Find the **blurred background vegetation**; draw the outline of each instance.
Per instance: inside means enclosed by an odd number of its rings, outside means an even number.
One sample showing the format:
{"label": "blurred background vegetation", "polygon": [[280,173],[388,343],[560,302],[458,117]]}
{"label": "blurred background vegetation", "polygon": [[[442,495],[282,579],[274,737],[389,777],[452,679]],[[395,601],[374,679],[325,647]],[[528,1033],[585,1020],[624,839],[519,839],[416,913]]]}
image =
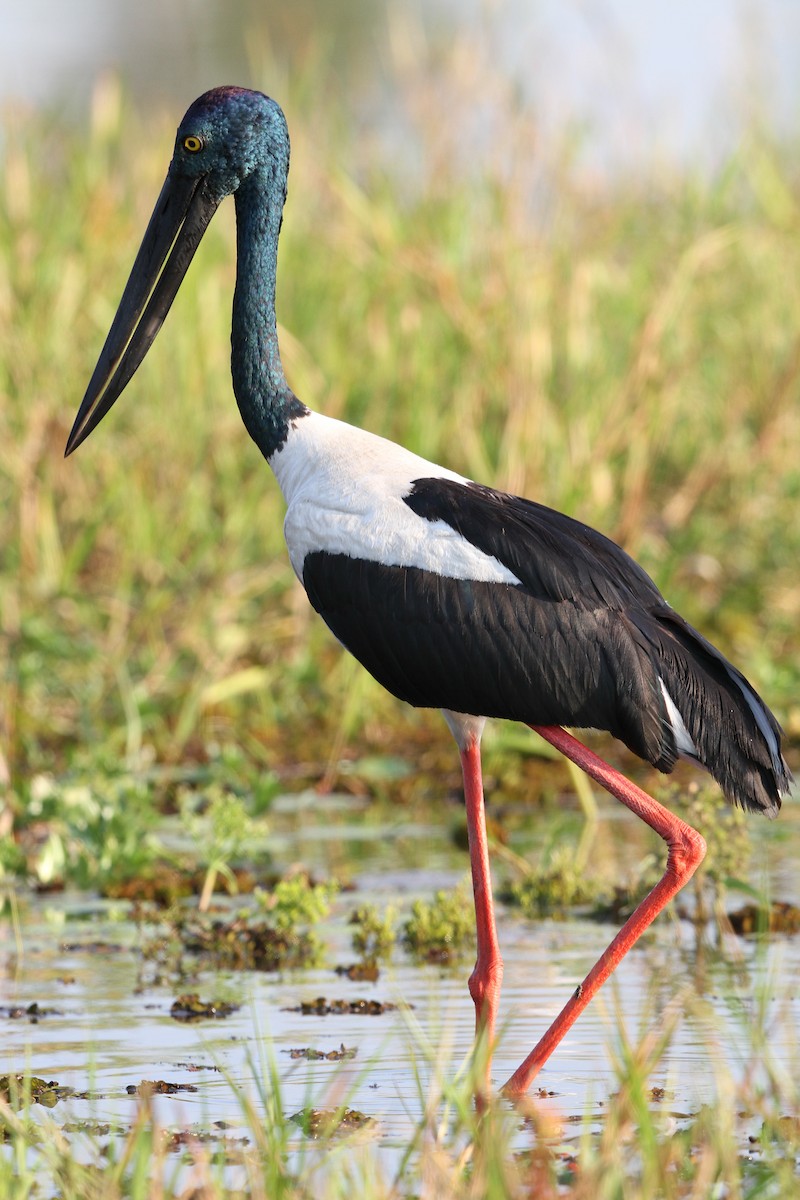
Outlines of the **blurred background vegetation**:
{"label": "blurred background vegetation", "polygon": [[[241,82],[267,90],[285,107],[294,146],[279,273],[280,340],[291,386],[310,405],[385,435],[474,478],[542,500],[604,530],[640,560],[672,602],[741,666],[774,708],[795,748],[800,735],[800,238],[797,138],[782,134],[758,103],[743,106],[735,133],[700,155],[660,154],[643,111],[629,111],[631,138],[598,152],[591,124],[558,120],[533,86],[529,61],[548,41],[514,41],[519,5],[471,6],[469,20],[444,6],[424,20],[410,8],[362,3],[273,6],[179,5],[164,14],[145,4],[135,29],[116,21],[117,51],[104,49],[59,92],[5,108],[0,157],[0,777],[9,801],[1,836],[15,814],[44,814],[54,780],[101,790],[116,776],[138,783],[219,771],[268,805],[270,790],[315,783],[438,796],[458,786],[458,764],[437,714],[413,712],[389,697],[343,654],[310,608],[286,561],[280,493],[241,425],[229,378],[229,319],[235,266],[232,204],[213,222],[161,337],[118,406],[78,454],[65,462],[62,449],[167,167],[176,122],[196,92],[219,82]],[[520,788],[526,778],[509,734],[495,733],[498,787]],[[418,776],[374,769],[399,757],[415,761]],[[550,81],[572,64],[543,56],[542,71]],[[490,34],[501,9],[507,50]],[[676,65],[675,101],[687,88]],[[147,47],[136,34],[154,22]]]}

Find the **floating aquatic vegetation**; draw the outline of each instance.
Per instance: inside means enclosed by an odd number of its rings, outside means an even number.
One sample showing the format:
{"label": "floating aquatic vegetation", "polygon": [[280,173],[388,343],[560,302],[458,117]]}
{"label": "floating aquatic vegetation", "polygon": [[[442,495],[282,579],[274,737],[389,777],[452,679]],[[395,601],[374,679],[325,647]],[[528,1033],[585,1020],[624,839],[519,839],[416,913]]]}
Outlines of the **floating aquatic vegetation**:
{"label": "floating aquatic vegetation", "polygon": [[132,1084],[125,1087],[127,1094],[132,1095],[148,1096],[157,1094],[168,1095],[176,1094],[180,1092],[198,1092],[197,1086],[192,1084],[168,1082],[163,1080],[143,1080],[137,1085]]}
{"label": "floating aquatic vegetation", "polygon": [[320,997],[312,1001],[302,1002],[296,1007],[288,1007],[282,1011],[296,1012],[302,1015],[315,1015],[319,1016],[353,1014],[364,1015],[382,1015],[387,1012],[396,1010],[398,1006],[391,1003],[385,1003],[375,1000],[358,999],[350,1000],[340,999],[328,1000],[324,997]]}
{"label": "floating aquatic vegetation", "polygon": [[292,1048],[285,1051],[292,1059],[304,1059],[308,1061],[344,1061],[352,1059],[357,1055],[357,1048],[347,1047],[342,1042],[339,1048],[328,1051],[317,1050],[310,1047],[302,1048]]}
{"label": "floating aquatic vegetation", "polygon": [[239,1005],[224,1001],[202,1001],[197,993],[187,993],[176,998],[170,1009],[170,1016],[177,1021],[188,1022],[211,1018],[218,1019],[224,1019],[239,1009]]}
{"label": "floating aquatic vegetation", "polygon": [[375,1119],[358,1110],[348,1108],[342,1109],[324,1109],[308,1108],[292,1115],[290,1119],[300,1126],[307,1137],[316,1138],[348,1133],[377,1125]]}

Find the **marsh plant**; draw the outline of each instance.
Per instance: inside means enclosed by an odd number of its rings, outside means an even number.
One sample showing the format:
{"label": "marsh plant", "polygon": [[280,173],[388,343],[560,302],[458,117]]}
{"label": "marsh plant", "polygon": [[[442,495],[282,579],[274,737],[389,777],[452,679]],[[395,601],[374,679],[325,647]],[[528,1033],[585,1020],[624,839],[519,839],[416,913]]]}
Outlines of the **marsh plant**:
{"label": "marsh plant", "polygon": [[430,901],[420,899],[413,902],[410,916],[403,924],[403,945],[415,957],[422,960],[445,963],[460,959],[474,945],[475,927],[471,901],[467,886],[452,890],[438,889]]}
{"label": "marsh plant", "polygon": [[352,947],[362,963],[375,964],[381,961],[387,961],[391,956],[396,939],[397,910],[393,905],[386,906],[382,914],[374,904],[361,904],[350,914],[349,923],[353,927],[351,937]]}
{"label": "marsh plant", "polygon": [[180,800],[181,819],[192,840],[196,862],[205,868],[205,876],[199,900],[199,910],[204,913],[208,909],[218,876],[223,876],[232,894],[238,890],[233,866],[242,859],[246,847],[251,863],[253,842],[258,833],[264,839],[266,831],[264,821],[256,822],[250,817],[243,799],[229,790],[219,786],[215,786],[201,793],[184,788]]}
{"label": "marsh plant", "polygon": [[298,927],[319,923],[329,915],[332,900],[339,890],[338,884],[334,881],[326,883],[313,883],[303,871],[277,882],[273,890],[256,889],[256,899],[261,909],[269,914],[276,928],[280,930],[293,930]]}
{"label": "marsh plant", "polygon": [[[599,916],[628,914],[660,878],[664,851],[654,838],[641,845],[641,851],[626,854],[622,861],[592,852],[592,844],[598,841],[598,823],[604,819],[595,811],[585,825],[580,839],[551,840],[542,853],[539,862],[529,865],[516,855],[512,857],[516,876],[504,891],[502,897],[528,917],[566,917],[578,907]],[[718,937],[730,927],[725,914],[726,895],[733,889],[756,894],[746,879],[751,852],[751,836],[747,814],[727,803],[715,787],[692,782],[685,786],[663,785],[656,790],[657,798],[701,832],[706,839],[707,855],[680,901],[680,908],[700,929],[712,921]]]}
{"label": "marsh plant", "polygon": [[548,915],[565,915],[569,910],[597,902],[608,883],[603,874],[580,866],[577,860],[574,846],[566,845],[552,846],[539,866],[530,868],[524,876],[510,885],[507,896],[510,902],[520,908],[525,916],[532,918]]}

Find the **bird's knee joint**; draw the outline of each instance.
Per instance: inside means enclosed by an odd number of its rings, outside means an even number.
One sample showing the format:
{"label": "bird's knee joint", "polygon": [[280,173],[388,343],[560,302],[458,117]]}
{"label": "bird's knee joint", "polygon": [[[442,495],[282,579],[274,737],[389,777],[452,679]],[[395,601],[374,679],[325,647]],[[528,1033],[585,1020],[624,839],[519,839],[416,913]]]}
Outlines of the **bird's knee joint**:
{"label": "bird's knee joint", "polygon": [[499,958],[482,967],[477,965],[470,976],[468,984],[471,997],[477,1007],[482,1007],[488,998],[495,996],[500,990],[503,974],[503,960]]}
{"label": "bird's knee joint", "polygon": [[707,847],[705,839],[698,831],[687,825],[683,825],[669,845],[668,867],[681,879],[688,879],[694,872],[703,860],[706,854]]}

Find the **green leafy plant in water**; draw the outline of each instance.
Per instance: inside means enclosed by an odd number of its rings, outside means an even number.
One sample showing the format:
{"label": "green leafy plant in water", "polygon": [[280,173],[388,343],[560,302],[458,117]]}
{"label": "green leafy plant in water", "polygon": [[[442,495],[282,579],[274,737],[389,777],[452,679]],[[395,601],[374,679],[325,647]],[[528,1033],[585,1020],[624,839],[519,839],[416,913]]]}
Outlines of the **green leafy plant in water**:
{"label": "green leafy plant in water", "polygon": [[46,775],[36,776],[31,782],[24,808],[24,818],[19,826],[25,846],[24,828],[27,823],[35,821],[47,830],[46,839],[32,844],[32,850],[23,857],[0,853],[0,860],[7,870],[29,870],[43,885],[61,881],[83,888],[99,888],[108,880],[128,877],[145,869],[164,853],[155,829],[158,818],[149,790],[128,774],[115,776],[99,772],[88,782],[63,782]]}
{"label": "green leafy plant in water", "polygon": [[254,895],[259,908],[267,913],[276,935],[287,947],[286,958],[297,965],[311,966],[319,964],[324,956],[323,944],[314,931],[304,927],[316,925],[329,915],[332,897],[338,892],[338,884],[333,881],[318,884],[312,883],[305,874],[300,873],[289,878],[279,881],[270,892],[257,887]]}
{"label": "green leafy plant in water", "polygon": [[509,894],[510,901],[520,907],[526,917],[537,917],[560,912],[581,905],[596,903],[601,894],[603,885],[599,878],[590,874],[580,867],[573,849],[564,845],[554,847],[544,862],[520,881],[510,885]]}
{"label": "green leafy plant in water", "polygon": [[24,1108],[35,1102],[46,1108],[53,1108],[65,1092],[56,1082],[25,1074],[0,1075],[0,1101],[15,1108]]}
{"label": "green leafy plant in water", "polygon": [[719,930],[726,924],[724,916],[724,901],[727,887],[741,885],[745,879],[751,853],[751,835],[746,812],[727,803],[714,785],[705,786],[693,782],[688,789],[669,788],[659,794],[659,798],[702,834],[706,841],[708,853],[692,879],[692,889],[695,899],[694,921],[702,926],[714,916]]}
{"label": "green leafy plant in water", "polygon": [[306,875],[298,874],[289,878],[279,881],[271,892],[257,890],[256,894],[259,904],[269,912],[276,928],[283,931],[295,929],[299,925],[315,924],[327,917],[330,911],[331,900],[338,890],[338,885],[334,882],[323,884],[312,884]]}
{"label": "green leafy plant in water", "polygon": [[389,960],[396,940],[395,924],[397,915],[394,906],[388,905],[381,917],[375,905],[365,904],[354,910],[350,918],[350,923],[353,927],[352,944],[362,963],[376,963],[380,960]]}
{"label": "green leafy plant in water", "polygon": [[403,924],[403,944],[415,957],[432,961],[447,962],[459,956],[474,941],[474,920],[472,903],[465,893],[465,888],[461,887],[453,891],[440,890],[436,892],[431,902],[420,900],[414,901],[410,918]]}
{"label": "green leafy plant in water", "polygon": [[[241,857],[263,824],[255,821],[250,817],[243,801],[239,796],[215,783],[201,794],[186,791],[181,798],[181,817],[195,844],[201,849],[200,861],[206,864],[206,873],[198,906],[201,912],[207,912],[218,876],[222,875],[232,893],[237,891],[236,879],[231,864]],[[204,806],[202,813],[197,812],[200,803]]]}
{"label": "green leafy plant in water", "polygon": [[[591,905],[595,916],[611,915],[615,918],[627,915],[662,876],[665,858],[661,852],[646,855],[624,883],[615,882],[612,888],[608,879],[581,866],[577,855],[568,845],[558,845],[545,855],[542,864],[507,889],[506,898],[530,918],[558,914],[578,906]],[[726,887],[740,882],[750,856],[750,837],[746,814],[726,803],[715,785],[703,786],[693,782],[688,788],[671,785],[659,790],[658,799],[703,834],[707,843],[707,855],[682,898],[694,895],[693,919],[700,927],[716,914],[720,929],[724,923],[723,903]]]}
{"label": "green leafy plant in water", "polygon": [[159,975],[174,973],[179,979],[186,974],[185,955],[195,956],[205,969],[275,971],[288,967],[309,967],[319,965],[324,956],[324,945],[310,926],[324,919],[330,911],[330,898],[337,888],[333,884],[311,884],[304,875],[279,882],[271,892],[258,887],[235,911],[219,915],[177,905],[169,913],[161,914],[158,932],[146,942],[144,952],[151,972],[155,969]]}

